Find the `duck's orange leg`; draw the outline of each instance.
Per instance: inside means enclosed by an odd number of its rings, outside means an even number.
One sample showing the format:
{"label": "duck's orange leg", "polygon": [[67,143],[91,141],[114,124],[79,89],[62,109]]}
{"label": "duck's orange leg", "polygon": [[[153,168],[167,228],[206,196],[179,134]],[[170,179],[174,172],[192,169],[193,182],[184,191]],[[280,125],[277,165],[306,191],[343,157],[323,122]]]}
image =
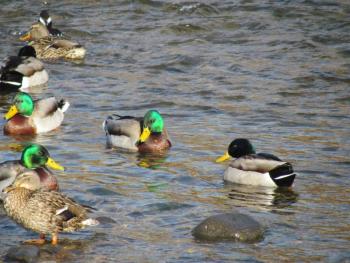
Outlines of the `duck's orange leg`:
{"label": "duck's orange leg", "polygon": [[57,245],[58,243],[58,235],[59,234],[55,233],[53,234],[52,235],[52,245]]}
{"label": "duck's orange leg", "polygon": [[40,234],[39,237],[39,239],[35,239],[29,240],[24,241],[23,243],[27,244],[38,245],[42,245],[44,244],[46,240],[45,241],[45,236],[44,234]]}

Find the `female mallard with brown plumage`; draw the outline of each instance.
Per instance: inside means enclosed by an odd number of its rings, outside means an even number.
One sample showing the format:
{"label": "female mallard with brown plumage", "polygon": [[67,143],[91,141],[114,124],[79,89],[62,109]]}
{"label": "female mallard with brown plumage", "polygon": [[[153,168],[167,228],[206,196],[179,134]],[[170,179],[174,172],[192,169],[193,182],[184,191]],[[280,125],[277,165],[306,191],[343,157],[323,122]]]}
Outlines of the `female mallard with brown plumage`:
{"label": "female mallard with brown plumage", "polygon": [[4,134],[21,135],[29,135],[47,132],[59,127],[63,121],[64,117],[64,112],[69,108],[69,102],[62,100],[59,101],[53,97],[38,100],[34,102],[31,96],[27,93],[23,92],[18,92],[14,99],[13,104],[4,117],[8,120],[4,127]]}
{"label": "female mallard with brown plumage", "polygon": [[31,230],[40,234],[40,239],[29,240],[25,243],[36,244],[45,244],[45,235],[51,234],[52,238],[52,244],[55,245],[58,243],[58,233],[63,232],[73,232],[88,226],[98,225],[98,221],[87,217],[88,209],[59,192],[46,190],[40,188],[40,180],[38,176],[25,174],[16,178],[15,182],[3,190],[6,195],[4,202],[4,207],[8,216],[25,228]]}
{"label": "female mallard with brown plumage", "polygon": [[292,186],[296,175],[291,164],[280,159],[272,154],[264,153],[256,153],[254,148],[248,139],[239,138],[232,141],[229,146],[227,152],[216,160],[216,162],[221,162],[233,157],[235,158],[229,165],[224,174],[224,180],[235,183],[242,184],[266,186],[279,187],[288,187]]}
{"label": "female mallard with brown plumage", "polygon": [[29,43],[32,47],[33,46],[39,59],[57,59],[61,58],[70,59],[83,59],[86,53],[86,49],[79,44],[75,42],[65,39],[51,36],[47,28],[42,23],[38,22],[32,25],[30,30],[19,39],[25,41],[33,41]]}
{"label": "female mallard with brown plumage", "polygon": [[108,117],[103,123],[103,127],[106,134],[107,144],[110,147],[115,147],[129,150],[129,151],[145,153],[154,152],[161,152],[171,148],[171,143],[168,134],[165,128],[163,119],[159,112],[155,110],[150,110],[142,117],[137,117],[114,115]]}
{"label": "female mallard with brown plumage", "polygon": [[59,186],[56,178],[52,172],[47,167],[57,170],[64,170],[64,168],[52,159],[48,151],[44,146],[37,144],[31,144],[23,149],[22,154],[20,160],[14,160],[6,161],[0,164],[0,195],[2,200],[1,193],[3,189],[10,185],[14,182],[16,178],[24,174],[33,175],[38,176],[40,180],[40,187],[43,188],[53,190],[58,190]]}

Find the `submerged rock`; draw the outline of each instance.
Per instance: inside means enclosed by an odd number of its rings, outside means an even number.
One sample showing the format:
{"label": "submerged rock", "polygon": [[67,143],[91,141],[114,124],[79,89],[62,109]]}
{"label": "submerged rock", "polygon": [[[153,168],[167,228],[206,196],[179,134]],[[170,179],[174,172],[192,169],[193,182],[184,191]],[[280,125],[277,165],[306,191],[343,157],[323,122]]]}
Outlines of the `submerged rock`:
{"label": "submerged rock", "polygon": [[263,238],[264,228],[255,220],[249,216],[243,214],[237,213],[228,213],[226,214],[221,214],[212,216],[208,218],[203,221],[197,226],[192,230],[192,234],[196,239],[210,241],[217,241],[228,240],[246,242],[254,242],[259,241]]}
{"label": "submerged rock", "polygon": [[23,246],[19,246],[10,248],[5,257],[5,260],[11,262],[24,262],[28,263],[37,262],[40,254],[40,251],[38,247],[33,245],[21,245]]}

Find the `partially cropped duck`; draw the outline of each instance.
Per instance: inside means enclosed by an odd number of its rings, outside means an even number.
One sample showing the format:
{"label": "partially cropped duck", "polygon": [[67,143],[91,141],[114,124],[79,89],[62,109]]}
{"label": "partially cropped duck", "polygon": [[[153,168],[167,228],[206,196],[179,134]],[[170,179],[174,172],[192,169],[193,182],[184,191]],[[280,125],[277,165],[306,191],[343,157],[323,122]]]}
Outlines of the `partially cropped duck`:
{"label": "partially cropped duck", "polygon": [[50,157],[48,150],[44,146],[37,144],[31,144],[23,149],[20,160],[16,160],[6,161],[0,164],[0,195],[1,197],[2,190],[13,183],[16,178],[24,174],[32,176],[33,175],[38,176],[40,181],[40,187],[46,189],[54,190],[58,190],[58,183],[56,178],[52,172],[47,167],[57,170],[64,170],[64,168]]}
{"label": "partially cropped duck", "polygon": [[239,184],[256,185],[276,187],[291,187],[296,176],[290,163],[286,162],[271,154],[265,153],[256,153],[254,148],[248,139],[240,138],[232,141],[229,146],[227,152],[216,160],[216,162],[221,162],[233,157],[235,158],[229,165],[224,174],[224,180]]}
{"label": "partially cropped duck", "polygon": [[35,49],[31,46],[27,46],[22,47],[19,51],[18,56],[10,56],[6,61],[4,66],[0,70],[1,74],[0,79],[0,90],[5,89],[12,90],[24,90],[30,87],[38,86],[47,83],[49,77],[47,72],[44,67],[44,65],[41,61],[36,58],[36,54]]}
{"label": "partially cropped duck", "polygon": [[31,41],[29,44],[34,47],[35,50],[39,59],[57,59],[61,58],[70,59],[83,59],[86,53],[86,49],[78,43],[66,39],[50,36],[49,30],[41,22],[37,22],[32,25],[30,30],[27,33],[20,37],[20,40],[25,41]]}
{"label": "partially cropped duck", "polygon": [[48,132],[60,126],[64,118],[64,112],[69,108],[69,102],[62,100],[58,100],[54,97],[47,98],[35,101],[32,98],[28,93],[22,92],[16,93],[13,104],[5,115],[5,119],[8,120],[4,127],[4,134],[9,135],[31,135],[41,133]]}
{"label": "partially cropped duck", "polygon": [[52,19],[49,14],[48,10],[44,10],[40,12],[39,22],[42,23],[47,28],[50,34],[50,35],[55,36],[62,36],[62,32],[59,30],[55,28],[53,28],[53,24]]}
{"label": "partially cropped duck", "polygon": [[108,117],[103,124],[103,128],[106,134],[107,144],[110,147],[114,147],[126,149],[130,151],[137,152],[137,151],[142,153],[159,152],[165,151],[171,147],[171,143],[167,132],[165,128],[163,119],[160,113],[155,110],[149,110],[144,116],[139,118],[137,117],[114,115]]}
{"label": "partially cropped duck", "polygon": [[40,188],[40,178],[36,176],[24,174],[16,178],[13,184],[5,188],[3,192],[5,193],[4,206],[7,215],[26,229],[31,230],[40,234],[40,239],[28,240],[24,242],[28,244],[36,244],[40,245],[45,243],[45,235],[51,234],[52,238],[52,244],[55,245],[58,243],[58,234],[61,232],[73,232],[86,227],[96,225],[100,222],[96,220],[88,217],[88,209],[59,192],[47,190]]}

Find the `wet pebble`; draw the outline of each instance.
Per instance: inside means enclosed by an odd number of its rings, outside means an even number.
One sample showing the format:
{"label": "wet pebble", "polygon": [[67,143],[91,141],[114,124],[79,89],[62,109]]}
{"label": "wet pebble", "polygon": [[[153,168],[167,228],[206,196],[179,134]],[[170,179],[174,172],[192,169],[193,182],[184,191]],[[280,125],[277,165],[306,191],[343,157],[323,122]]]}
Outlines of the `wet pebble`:
{"label": "wet pebble", "polygon": [[102,217],[97,217],[96,220],[99,221],[100,224],[112,224],[116,223],[116,221],[109,217],[101,216]]}
{"label": "wet pebble", "polygon": [[220,214],[212,216],[208,218],[203,221],[197,226],[192,230],[192,234],[195,238],[199,240],[212,241],[217,241],[228,240],[246,242],[255,242],[260,241],[263,237],[264,230],[263,226],[251,217],[250,216],[238,213],[228,213],[224,214]]}
{"label": "wet pebble", "polygon": [[21,245],[23,246],[19,246],[10,248],[5,257],[6,261],[11,262],[24,262],[28,263],[37,262],[39,257],[40,251],[38,247],[33,245]]}

